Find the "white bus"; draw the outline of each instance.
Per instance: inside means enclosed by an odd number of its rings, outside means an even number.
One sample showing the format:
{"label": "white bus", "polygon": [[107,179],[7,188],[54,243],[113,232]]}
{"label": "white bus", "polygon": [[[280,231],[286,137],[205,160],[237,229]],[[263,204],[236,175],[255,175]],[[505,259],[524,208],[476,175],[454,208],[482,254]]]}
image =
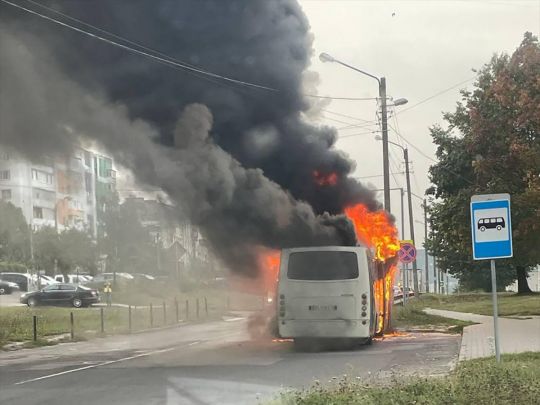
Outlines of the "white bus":
{"label": "white bus", "polygon": [[345,340],[369,344],[376,331],[378,318],[373,291],[373,281],[376,276],[376,268],[370,249],[363,247],[328,246],[324,247],[282,249],[278,286],[277,305],[279,335],[283,338],[293,338],[296,344],[302,345],[308,341],[316,339]]}

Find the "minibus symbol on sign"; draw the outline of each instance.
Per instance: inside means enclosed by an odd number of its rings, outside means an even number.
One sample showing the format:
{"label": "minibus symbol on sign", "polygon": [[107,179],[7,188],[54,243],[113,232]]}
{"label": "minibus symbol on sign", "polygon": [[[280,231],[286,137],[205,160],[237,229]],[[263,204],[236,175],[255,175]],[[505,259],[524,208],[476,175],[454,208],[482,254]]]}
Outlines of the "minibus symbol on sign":
{"label": "minibus symbol on sign", "polygon": [[511,232],[510,209],[510,198],[509,194],[493,194],[491,195],[476,195],[471,198],[471,224],[473,247],[473,255],[475,260],[506,258],[513,256]]}
{"label": "minibus symbol on sign", "polygon": [[503,228],[505,228],[505,222],[504,218],[500,217],[496,217],[498,218],[481,218],[478,222],[478,229],[483,232],[487,230],[485,229],[489,229],[496,228],[499,232]]}

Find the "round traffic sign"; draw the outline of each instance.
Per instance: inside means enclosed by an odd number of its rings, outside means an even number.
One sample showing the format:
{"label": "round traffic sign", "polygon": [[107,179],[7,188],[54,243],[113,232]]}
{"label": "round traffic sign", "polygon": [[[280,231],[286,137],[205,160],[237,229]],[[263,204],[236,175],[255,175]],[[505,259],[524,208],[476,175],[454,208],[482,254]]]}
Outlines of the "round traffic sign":
{"label": "round traffic sign", "polygon": [[401,247],[399,251],[398,252],[398,256],[399,260],[403,263],[410,263],[414,261],[416,257],[416,250],[415,246],[411,243],[407,242],[403,243],[401,243]]}

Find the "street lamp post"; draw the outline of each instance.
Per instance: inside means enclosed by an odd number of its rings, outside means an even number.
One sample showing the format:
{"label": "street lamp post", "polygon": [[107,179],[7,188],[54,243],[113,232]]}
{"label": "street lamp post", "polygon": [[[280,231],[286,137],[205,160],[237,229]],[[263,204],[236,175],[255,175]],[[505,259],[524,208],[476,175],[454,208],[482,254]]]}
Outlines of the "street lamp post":
{"label": "street lamp post", "polygon": [[427,204],[426,199],[423,200],[424,220],[424,246],[425,268],[425,279],[426,293],[429,293],[429,264],[428,259],[429,259],[427,246],[428,236],[427,213]]}
{"label": "street lamp post", "polygon": [[[402,187],[396,188],[390,188],[390,190],[400,190],[400,198],[401,228],[401,240],[405,240],[405,233],[404,210],[404,195],[405,193]],[[401,265],[401,271],[402,287],[404,292],[408,291],[407,268],[407,264],[403,263]],[[403,304],[406,305],[407,296],[406,294],[403,294]],[[373,191],[385,191],[382,189],[376,189]]]}
{"label": "street lamp post", "polygon": [[[409,217],[410,237],[414,245],[415,244],[414,221],[412,205],[412,195],[410,181],[410,176],[408,154],[408,149],[398,144],[391,141],[386,141],[389,143],[402,149],[404,156],[405,163],[406,181],[407,187],[408,209]],[[413,285],[415,296],[418,297],[419,295],[418,277],[417,270],[417,264],[416,259],[412,262],[413,272]],[[382,140],[382,138],[376,135],[375,139]]]}
{"label": "street lamp post", "polygon": [[[390,176],[389,165],[388,142],[387,108],[386,81],[385,77],[380,78],[369,73],[338,60],[326,53],[321,53],[319,57],[322,62],[334,62],[367,76],[377,81],[379,86],[379,96],[381,100],[381,119],[383,148],[383,166],[384,200],[384,209],[389,212],[391,212],[390,196]],[[407,103],[406,99],[402,98],[394,101],[395,106]]]}

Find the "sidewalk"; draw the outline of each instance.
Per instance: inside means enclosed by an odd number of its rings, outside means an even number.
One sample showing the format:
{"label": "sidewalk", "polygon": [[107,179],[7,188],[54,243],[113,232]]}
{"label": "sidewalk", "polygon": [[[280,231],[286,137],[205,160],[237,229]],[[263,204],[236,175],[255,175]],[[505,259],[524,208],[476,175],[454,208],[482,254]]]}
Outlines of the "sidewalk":
{"label": "sidewalk", "polygon": [[[455,319],[474,322],[479,324],[464,327],[459,358],[460,361],[483,357],[494,356],[495,352],[494,345],[494,335],[493,318],[490,316],[426,308],[424,311],[429,314]],[[499,344],[501,353],[516,353],[530,351],[540,351],[540,316],[528,316],[521,319],[499,317],[499,330],[500,340]]]}

